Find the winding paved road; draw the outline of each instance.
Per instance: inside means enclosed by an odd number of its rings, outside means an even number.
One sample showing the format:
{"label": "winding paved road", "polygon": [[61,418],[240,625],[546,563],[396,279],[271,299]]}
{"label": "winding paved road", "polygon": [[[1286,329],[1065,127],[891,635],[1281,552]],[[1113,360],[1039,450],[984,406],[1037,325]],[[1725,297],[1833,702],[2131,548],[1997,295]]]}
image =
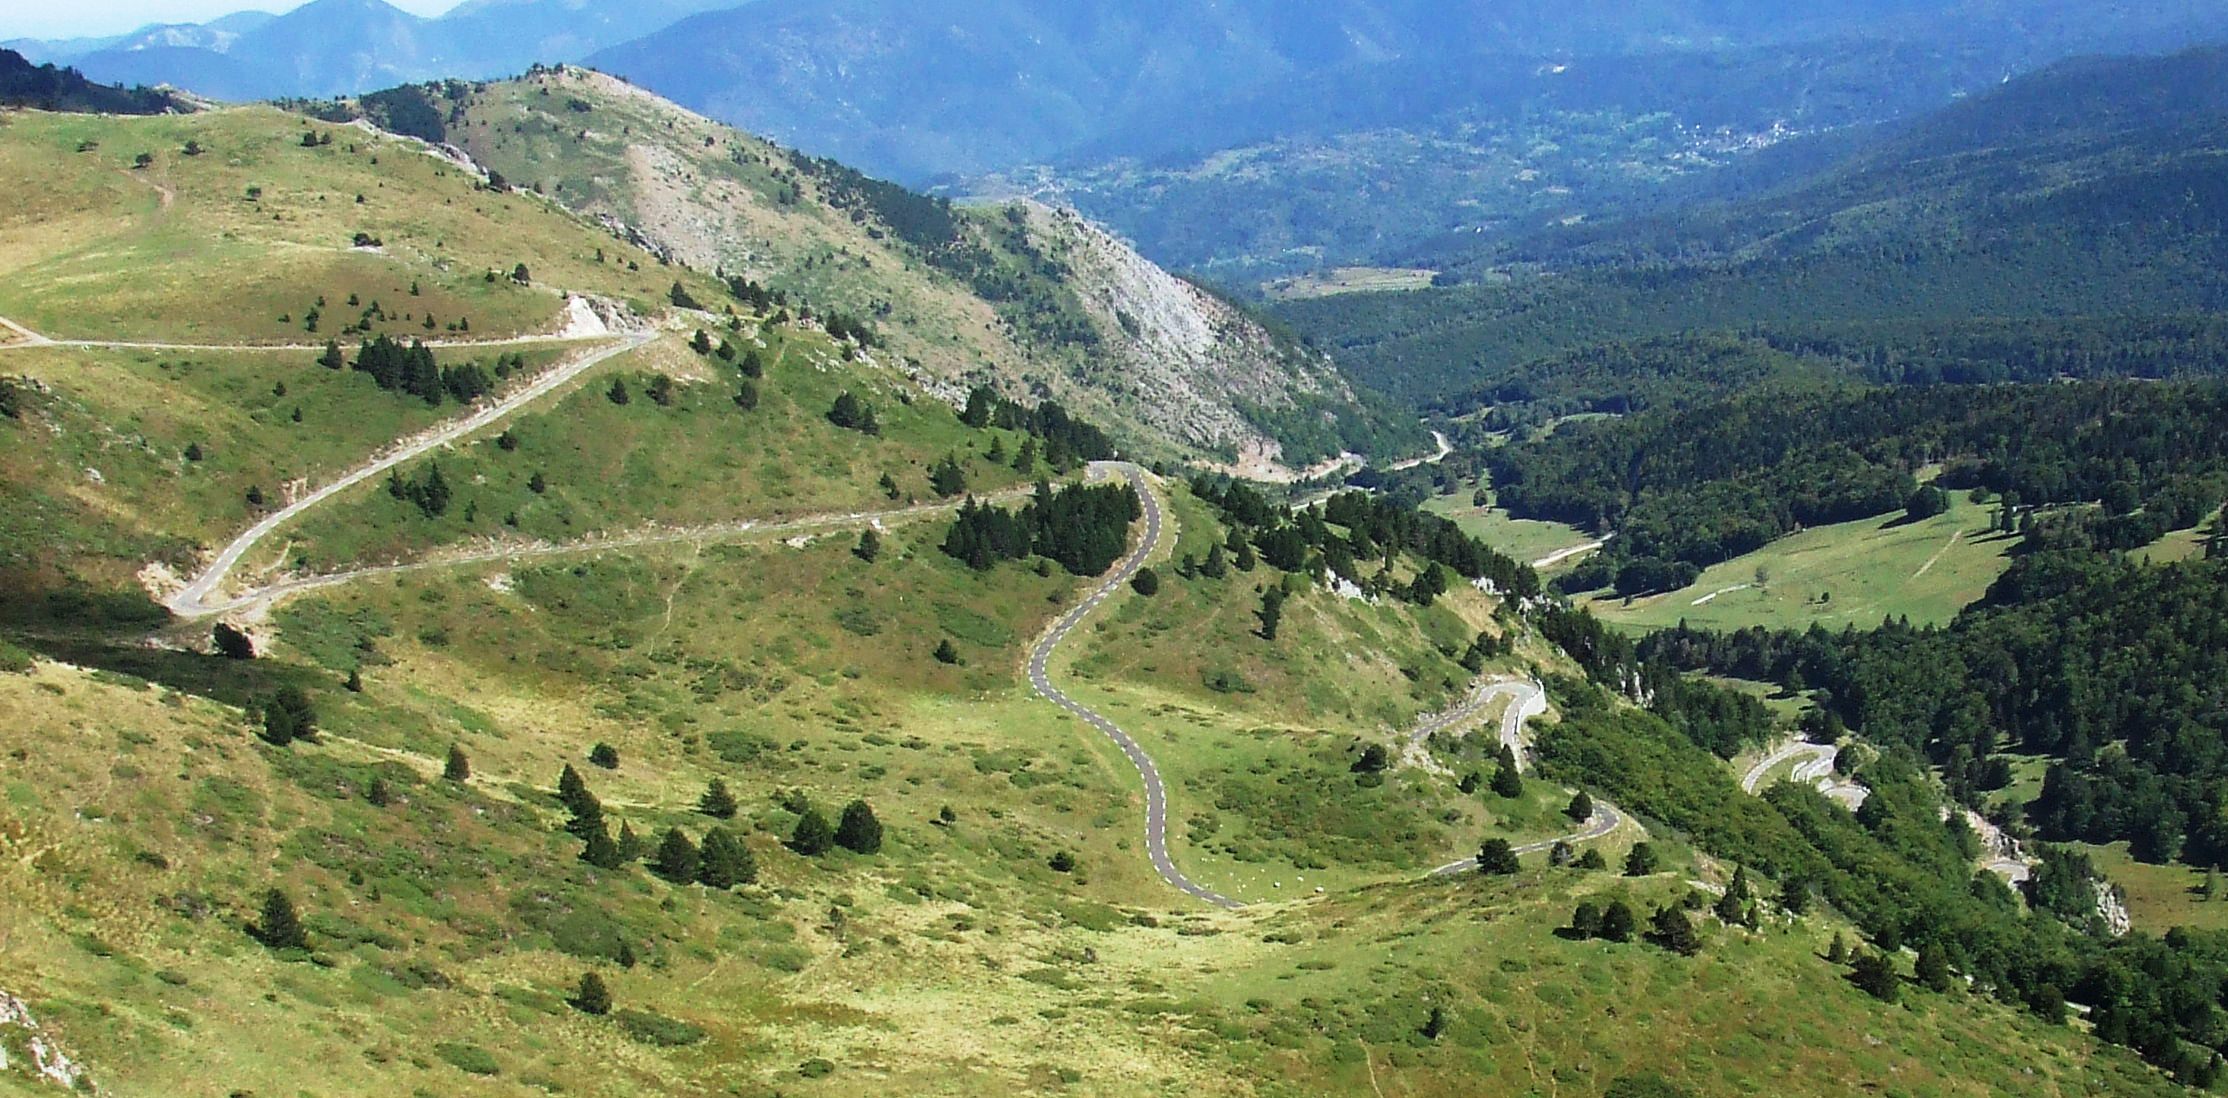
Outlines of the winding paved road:
{"label": "winding paved road", "polygon": [[[1617,809],[1603,801],[1596,799],[1594,812],[1582,830],[1571,835],[1517,846],[1513,849],[1519,855],[1532,854],[1548,850],[1560,843],[1580,844],[1607,836],[1623,824],[1624,818]],[[1473,870],[1477,867],[1476,857],[1470,857],[1433,869],[1431,876],[1447,876]]]}
{"label": "winding paved road", "polygon": [[286,523],[335,495],[410,460],[504,420],[524,406],[554,392],[592,368],[616,356],[636,350],[655,338],[655,333],[637,333],[548,370],[522,388],[476,410],[393,447],[374,459],[263,518],[224,548],[199,575],[165,601],[165,606],[181,619],[205,618],[237,608],[242,601],[217,598],[216,593],[237,563],[260,542]]}
{"label": "winding paved road", "polygon": [[1790,780],[1812,786],[1831,799],[1853,810],[1869,796],[1869,790],[1862,785],[1837,779],[1833,771],[1839,752],[1838,747],[1794,741],[1768,754],[1749,769],[1741,781],[1743,790],[1752,795],[1758,794],[1764,778],[1776,767],[1791,760],[1800,760],[1790,774]]}
{"label": "winding paved road", "polygon": [[1037,693],[1099,730],[1121,748],[1143,779],[1146,793],[1145,839],[1148,857],[1156,872],[1170,885],[1198,899],[1226,909],[1242,907],[1242,903],[1201,886],[1184,875],[1169,855],[1166,838],[1167,792],[1152,757],[1133,738],[1108,719],[1073,699],[1052,682],[1049,665],[1057,646],[1111,596],[1134,577],[1160,545],[1164,527],[1161,509],[1140,468],[1126,463],[1103,463],[1093,466],[1094,474],[1122,475],[1139,496],[1145,520],[1145,535],[1135,550],[1101,581],[1088,597],[1056,621],[1030,651],[1027,668],[1030,683]]}
{"label": "winding paved road", "polygon": [[[1434,734],[1468,722],[1495,700],[1506,697],[1512,699],[1502,716],[1498,740],[1515,754],[1520,771],[1528,765],[1528,755],[1521,739],[1524,725],[1532,717],[1545,712],[1547,705],[1544,687],[1534,680],[1494,683],[1474,693],[1470,699],[1446,713],[1426,719],[1407,735],[1410,748],[1420,748]],[[1624,822],[1621,813],[1607,802],[1596,799],[1594,813],[1579,833],[1515,847],[1519,855],[1538,853],[1565,842],[1575,845],[1607,836]],[[1431,876],[1446,876],[1476,868],[1474,856],[1433,869]]]}

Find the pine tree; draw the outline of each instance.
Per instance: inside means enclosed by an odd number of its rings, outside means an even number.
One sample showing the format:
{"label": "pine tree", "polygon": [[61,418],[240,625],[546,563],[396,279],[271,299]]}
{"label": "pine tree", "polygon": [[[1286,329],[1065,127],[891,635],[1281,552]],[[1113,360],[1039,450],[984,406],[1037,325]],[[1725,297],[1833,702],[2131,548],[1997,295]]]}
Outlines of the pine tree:
{"label": "pine tree", "polygon": [[1729,890],[1716,899],[1712,909],[1715,916],[1727,926],[1744,925],[1747,905],[1733,890]]}
{"label": "pine tree", "polygon": [[1492,789],[1499,796],[1505,799],[1516,799],[1522,797],[1524,792],[1523,781],[1515,767],[1503,765],[1496,772],[1492,782]]}
{"label": "pine tree", "polygon": [[948,665],[957,665],[960,661],[959,654],[948,638],[940,640],[932,655],[938,662]]}
{"label": "pine tree", "polygon": [[1937,942],[1927,941],[1919,946],[1915,969],[1915,977],[1921,985],[1934,992],[1946,992],[1952,987],[1953,979],[1945,950]]}
{"label": "pine tree", "polygon": [[366,801],[374,807],[383,808],[389,806],[392,802],[392,795],[389,787],[383,778],[375,777],[370,781],[366,791]]}
{"label": "pine tree", "polygon": [[594,1016],[607,1015],[613,1007],[612,998],[604,980],[596,973],[592,971],[582,974],[570,1004],[582,1013]]}
{"label": "pine tree", "polygon": [[298,687],[288,686],[279,689],[264,702],[262,738],[275,746],[284,746],[298,740],[315,740],[315,713],[306,695]]}
{"label": "pine tree", "polygon": [[679,828],[673,827],[666,832],[652,858],[652,866],[656,873],[671,883],[682,884],[695,882],[700,866],[700,853],[694,843]]}
{"label": "pine tree", "polygon": [[989,426],[995,405],[995,396],[987,386],[978,386],[970,391],[964,408],[960,414],[961,422],[971,428],[981,429]]}
{"label": "pine tree", "polygon": [[726,828],[714,828],[706,834],[699,858],[699,881],[709,887],[723,890],[755,882],[758,873],[755,858],[748,846]]}
{"label": "pine tree", "polygon": [[1830,943],[1826,957],[1829,963],[1838,965],[1848,963],[1848,948],[1846,940],[1842,934],[1837,932]]}
{"label": "pine tree", "polygon": [[558,801],[577,819],[585,815],[594,814],[600,816],[600,804],[589,790],[584,780],[570,763],[563,766],[557,785]]}
{"label": "pine tree", "polygon": [[1477,857],[1477,867],[1481,873],[1491,875],[1513,875],[1521,871],[1521,860],[1507,839],[1495,838],[1483,842]]}
{"label": "pine tree", "polygon": [[872,855],[879,852],[883,842],[883,828],[870,807],[864,800],[853,800],[844,809],[835,832],[835,843],[856,853]]}
{"label": "pine tree", "polygon": [[260,918],[255,928],[256,937],[271,949],[278,950],[307,948],[307,934],[293,901],[283,890],[275,887],[267,891],[262,903]]}
{"label": "pine tree", "polygon": [[1599,936],[1602,928],[1603,916],[1599,907],[1590,900],[1578,904],[1573,914],[1569,928],[1571,937],[1581,940],[1589,940]]}
{"label": "pine tree", "polygon": [[1132,589],[1140,596],[1151,597],[1157,594],[1161,586],[1159,576],[1154,569],[1147,567],[1139,570],[1131,580]]}
{"label": "pine tree", "polygon": [[1608,941],[1621,943],[1630,941],[1637,928],[1636,914],[1626,901],[1619,899],[1611,902],[1604,909],[1599,937]]}
{"label": "pine tree", "polygon": [[616,770],[620,764],[620,758],[616,749],[607,743],[599,742],[590,751],[588,757],[592,764],[607,770]]}
{"label": "pine tree", "polygon": [[708,784],[698,803],[698,811],[704,815],[719,819],[733,819],[739,810],[738,802],[722,779],[714,778]]}
{"label": "pine tree", "polygon": [[1807,913],[1811,900],[1811,890],[1809,884],[1802,878],[1790,875],[1782,884],[1778,901],[1780,906],[1790,914],[1799,916]]}
{"label": "pine tree", "polygon": [[833,830],[816,808],[806,805],[801,813],[790,840],[790,845],[797,853],[809,856],[825,854],[833,847],[835,839]]}
{"label": "pine tree", "polygon": [[628,861],[619,845],[612,837],[607,824],[598,816],[591,827],[585,827],[584,846],[581,855],[582,860],[595,867],[605,869],[618,869]]}
{"label": "pine tree", "polygon": [[607,392],[607,398],[612,404],[623,407],[631,403],[631,395],[624,379],[614,378]]}
{"label": "pine tree", "polygon": [[443,774],[445,779],[452,782],[463,783],[469,779],[471,772],[468,758],[460,745],[452,745],[448,753]]}
{"label": "pine tree", "polygon": [[1643,877],[1652,875],[1658,871],[1658,860],[1651,844],[1644,842],[1634,844],[1627,856],[1624,868],[1624,874],[1629,877]]}
{"label": "pine tree", "polygon": [[1443,1007],[1435,1004],[1431,1008],[1427,1019],[1421,1031],[1423,1037],[1427,1040],[1436,1041],[1443,1035],[1447,1027],[1447,1017]]}
{"label": "pine tree", "polygon": [[1606,859],[1599,849],[1589,848],[1582,853],[1573,865],[1577,868],[1582,870],[1597,871],[1608,869]]}
{"label": "pine tree", "polygon": [[879,534],[871,527],[862,532],[853,551],[857,558],[869,564],[877,561],[881,551],[881,540]]}
{"label": "pine tree", "polygon": [[952,498],[963,494],[967,488],[967,479],[964,470],[952,456],[948,455],[932,468],[930,474],[930,486],[942,498]]}
{"label": "pine tree", "polygon": [[1287,597],[1282,585],[1274,585],[1265,590],[1261,608],[1257,615],[1260,625],[1259,634],[1264,641],[1276,641],[1280,625],[1283,606]]}
{"label": "pine tree", "polygon": [[1580,791],[1573,796],[1565,810],[1565,815],[1575,822],[1584,823],[1591,820],[1595,812],[1594,805],[1589,795],[1584,791]]}
{"label": "pine tree", "polygon": [[344,689],[352,693],[362,693],[365,689],[365,685],[361,675],[360,668],[352,668],[344,684]]}
{"label": "pine tree", "polygon": [[1852,983],[1883,1002],[1896,1002],[1900,991],[1900,981],[1893,962],[1885,953],[1868,952],[1856,957],[1852,963]]}
{"label": "pine tree", "polygon": [[1700,951],[1702,944],[1699,934],[1685,911],[1674,905],[1659,909],[1652,920],[1651,938],[1657,945],[1685,956],[1693,956]]}
{"label": "pine tree", "polygon": [[627,863],[639,860],[647,853],[646,845],[637,833],[633,831],[630,823],[623,822],[614,843],[620,863]]}
{"label": "pine tree", "polygon": [[328,340],[324,350],[318,361],[318,365],[331,370],[342,370],[346,365],[346,360],[335,340]]}

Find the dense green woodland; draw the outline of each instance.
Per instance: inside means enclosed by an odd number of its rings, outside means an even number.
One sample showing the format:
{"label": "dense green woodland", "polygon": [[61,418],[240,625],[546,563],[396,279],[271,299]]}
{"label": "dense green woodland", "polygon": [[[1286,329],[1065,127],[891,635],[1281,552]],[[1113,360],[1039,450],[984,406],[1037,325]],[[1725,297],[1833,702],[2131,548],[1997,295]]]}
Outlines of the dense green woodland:
{"label": "dense green woodland", "polygon": [[[1564,582],[1571,591],[1611,585],[1629,594],[1684,586],[1698,569],[1754,550],[1798,528],[1865,518],[1919,505],[1915,472],[1940,464],[1939,487],[1992,492],[2038,542],[2130,549],[2202,521],[2228,492],[2228,384],[2204,382],[1866,388],[1772,384],[1721,403],[1619,419],[1569,423],[1546,439],[1485,452],[1502,507],[1517,515],[1619,532],[1610,550]],[[2100,501],[2102,511],[2033,511]]]}
{"label": "dense green woodland", "polygon": [[2045,838],[2099,842],[2129,840],[2140,859],[2212,865],[2228,862],[2228,564],[2215,560],[2152,568],[2095,552],[2043,552],[2020,560],[1982,602],[1945,630],[1916,630],[1891,622],[1874,631],[1710,634],[1682,628],[1654,635],[1641,648],[1648,661],[1679,669],[1702,669],[1817,689],[1824,710],[1872,742],[1907,749],[1938,765],[1951,793],[1976,803],[2011,779],[2004,752],[2046,755],[2053,760],[2041,794],[2027,811]]}

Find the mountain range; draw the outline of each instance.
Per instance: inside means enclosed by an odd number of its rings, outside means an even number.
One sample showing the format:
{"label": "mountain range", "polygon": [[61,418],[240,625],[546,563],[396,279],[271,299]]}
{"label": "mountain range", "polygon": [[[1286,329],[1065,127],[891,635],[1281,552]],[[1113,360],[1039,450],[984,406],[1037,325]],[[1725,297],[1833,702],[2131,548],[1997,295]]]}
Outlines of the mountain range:
{"label": "mountain range", "polygon": [[2071,0],[1872,0],[1817,9],[1749,3],[1430,3],[1423,0],[1340,0],[1297,7],[1273,2],[849,0],[804,4],[702,0],[475,0],[438,19],[417,18],[379,0],[315,0],[278,18],[245,13],[197,26],[154,26],[117,38],[5,43],[32,60],[73,64],[96,81],[176,86],[219,99],[334,97],[410,82],[501,77],[539,63],[581,63],[631,80],[702,114],[883,177],[960,196],[1047,198],[1107,223],[1159,261],[1236,285],[1348,264],[1385,264],[1449,233],[1505,240],[1557,222],[1626,213],[1793,136],[1834,132],[1920,114],[2072,54],[2166,52],[2228,35],[2228,4],[2218,0],[2142,0],[2105,6]]}

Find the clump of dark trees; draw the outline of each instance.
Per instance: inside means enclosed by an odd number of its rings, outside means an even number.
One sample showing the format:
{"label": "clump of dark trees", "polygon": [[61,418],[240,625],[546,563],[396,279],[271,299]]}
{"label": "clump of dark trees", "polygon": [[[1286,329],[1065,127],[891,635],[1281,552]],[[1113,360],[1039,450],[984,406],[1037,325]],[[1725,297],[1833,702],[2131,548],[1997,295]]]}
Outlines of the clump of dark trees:
{"label": "clump of dark trees", "polygon": [[1127,548],[1129,527],[1144,513],[1136,490],[1127,484],[1098,486],[1072,485],[1056,489],[1041,481],[1032,500],[1016,512],[968,500],[942,543],[944,552],[980,572],[1001,563],[1037,555],[1053,560],[1077,576],[1095,576],[1106,572]]}

